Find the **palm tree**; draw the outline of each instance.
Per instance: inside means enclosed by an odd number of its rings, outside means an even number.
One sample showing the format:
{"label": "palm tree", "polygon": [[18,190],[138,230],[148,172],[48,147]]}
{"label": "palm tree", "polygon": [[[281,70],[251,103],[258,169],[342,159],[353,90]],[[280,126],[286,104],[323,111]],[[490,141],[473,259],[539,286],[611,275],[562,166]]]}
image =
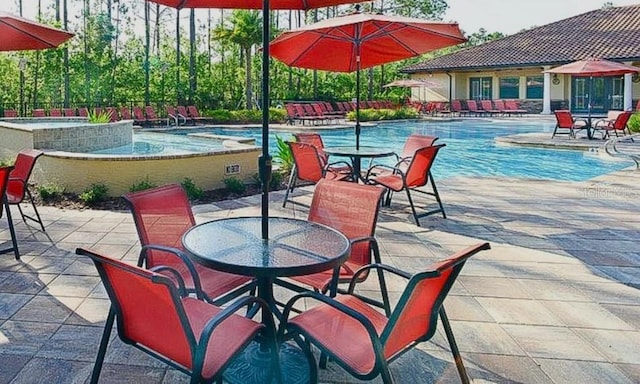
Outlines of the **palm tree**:
{"label": "palm tree", "polygon": [[254,45],[259,44],[262,40],[262,19],[261,12],[249,10],[234,10],[231,15],[230,19],[231,27],[222,26],[216,29],[215,36],[219,39],[223,39],[240,46],[245,55],[245,65],[246,77],[245,86],[246,108],[251,110],[253,97],[252,88],[252,72],[251,68],[252,58],[252,49]]}

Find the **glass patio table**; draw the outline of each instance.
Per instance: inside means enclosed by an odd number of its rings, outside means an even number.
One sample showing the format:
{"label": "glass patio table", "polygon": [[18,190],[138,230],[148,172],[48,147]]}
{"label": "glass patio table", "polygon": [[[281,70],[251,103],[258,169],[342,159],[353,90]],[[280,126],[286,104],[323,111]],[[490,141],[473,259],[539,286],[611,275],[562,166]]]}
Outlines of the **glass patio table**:
{"label": "glass patio table", "polygon": [[324,152],[330,155],[342,157],[349,157],[351,160],[354,176],[354,182],[360,180],[364,182],[361,171],[361,158],[377,158],[390,156],[394,155],[394,151],[387,148],[383,148],[368,146],[361,146],[357,149],[355,145],[353,146],[327,147],[324,148]]}
{"label": "glass patio table", "polygon": [[[211,268],[231,273],[253,276],[257,279],[258,296],[265,300],[276,317],[280,314],[273,293],[273,280],[280,277],[311,274],[332,269],[337,273],[340,265],[347,259],[350,248],[349,240],[341,233],[329,227],[320,224],[298,219],[278,217],[269,217],[269,228],[270,238],[266,240],[261,239],[261,216],[253,217],[235,217],[216,220],[194,226],[183,235],[182,242],[185,249],[196,262]],[[225,380],[234,383],[265,383],[271,368],[271,360],[269,352],[258,343],[252,343],[245,350],[225,371]],[[309,383],[309,369],[307,359],[298,348],[289,344],[282,344],[280,354],[280,362],[282,373],[286,383]]]}
{"label": "glass patio table", "polygon": [[593,139],[593,135],[595,131],[593,124],[595,120],[596,121],[600,119],[603,119],[607,117],[606,115],[598,114],[582,114],[574,116],[577,119],[581,119],[585,121],[586,123],[587,137],[589,140]]}

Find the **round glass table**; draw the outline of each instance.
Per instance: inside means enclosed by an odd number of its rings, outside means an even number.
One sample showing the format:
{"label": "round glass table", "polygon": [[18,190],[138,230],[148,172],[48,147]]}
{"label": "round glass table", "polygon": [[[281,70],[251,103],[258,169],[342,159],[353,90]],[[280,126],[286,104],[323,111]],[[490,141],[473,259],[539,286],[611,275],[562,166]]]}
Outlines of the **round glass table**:
{"label": "round glass table", "polygon": [[357,149],[355,145],[353,146],[329,147],[324,147],[324,152],[330,155],[346,157],[350,157],[353,168],[354,176],[354,181],[362,180],[361,167],[361,158],[374,158],[385,157],[394,155],[395,152],[387,148],[374,147],[368,146],[361,146]]}
{"label": "round glass table", "polygon": [[[185,249],[196,262],[217,270],[256,277],[259,297],[266,301],[272,311],[278,317],[280,313],[273,295],[273,282],[275,278],[316,273],[337,268],[348,258],[350,247],[349,240],[341,233],[327,226],[299,219],[276,217],[269,217],[269,229],[270,237],[267,241],[261,238],[261,217],[234,217],[216,220],[194,226],[183,235],[182,242]],[[234,383],[264,383],[272,369],[270,355],[259,343],[252,343],[225,371],[225,380]],[[288,344],[282,344],[280,354],[281,371],[286,383],[309,383],[309,369],[307,359],[298,348]]]}

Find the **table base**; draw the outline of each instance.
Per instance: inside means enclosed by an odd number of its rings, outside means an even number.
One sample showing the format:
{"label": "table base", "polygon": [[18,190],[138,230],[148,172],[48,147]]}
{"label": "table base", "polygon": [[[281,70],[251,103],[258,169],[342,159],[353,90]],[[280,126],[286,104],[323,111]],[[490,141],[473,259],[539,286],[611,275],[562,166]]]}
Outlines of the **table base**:
{"label": "table base", "polygon": [[[260,342],[251,342],[244,351],[233,360],[223,374],[225,382],[233,384],[248,384],[252,383],[261,384],[269,383],[268,378],[273,375],[272,370],[272,361],[270,351],[261,350]],[[280,365],[284,384],[308,384],[310,381],[310,370],[309,363],[303,351],[296,346],[286,343],[280,345]],[[274,378],[271,383],[277,382]]]}

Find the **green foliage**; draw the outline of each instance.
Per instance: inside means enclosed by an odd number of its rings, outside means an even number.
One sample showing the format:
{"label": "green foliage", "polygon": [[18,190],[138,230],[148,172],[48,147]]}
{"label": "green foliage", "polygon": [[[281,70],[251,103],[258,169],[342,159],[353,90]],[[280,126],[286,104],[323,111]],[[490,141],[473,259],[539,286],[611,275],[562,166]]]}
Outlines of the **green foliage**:
{"label": "green foliage", "polygon": [[0,167],[5,167],[10,166],[14,164],[14,159],[0,159]]}
{"label": "green foliage", "polygon": [[276,151],[273,157],[274,162],[277,164],[282,172],[288,173],[292,170],[294,163],[293,156],[290,148],[282,137],[276,135]]}
{"label": "green foliage", "polygon": [[132,185],[129,189],[130,192],[134,192],[141,191],[157,187],[157,184],[152,183],[147,176],[145,179],[139,182]]}
{"label": "green foliage", "polygon": [[270,182],[270,190],[274,191],[277,190],[281,189],[283,181],[285,178],[286,174],[281,170],[275,170],[272,172],[272,176]]}
{"label": "green foliage", "polygon": [[631,132],[640,132],[640,113],[634,113],[630,118],[628,122],[628,126]]}
{"label": "green foliage", "polygon": [[[414,119],[418,118],[418,112],[413,108],[401,108],[399,109],[362,109],[360,112],[360,121],[369,121],[392,120],[410,119]],[[350,120],[355,121],[356,113],[353,111],[347,114],[347,119]]]}
{"label": "green foliage", "polygon": [[109,111],[103,110],[99,112],[95,110],[91,110],[89,111],[88,112],[88,120],[90,123],[97,124],[102,124],[109,123],[111,120],[111,112]]}
{"label": "green foliage", "polygon": [[217,109],[219,110],[206,111],[204,112],[205,116],[212,118],[215,123],[229,123],[233,121],[234,120],[234,116],[232,112],[228,110],[224,109]]}
{"label": "green foliage", "polygon": [[78,197],[87,204],[91,204],[103,201],[107,198],[108,188],[105,184],[101,183],[93,183],[89,188],[85,189],[83,193]]}
{"label": "green foliage", "polygon": [[37,188],[37,192],[40,197],[42,201],[50,201],[60,197],[64,192],[64,187],[54,184],[46,184],[44,185],[39,185]]}
{"label": "green foliage", "polygon": [[190,200],[194,200],[198,199],[202,197],[204,193],[202,189],[197,186],[193,181],[193,180],[187,177],[185,177],[181,184],[187,194],[187,195]]}
{"label": "green foliage", "polygon": [[246,187],[242,181],[235,177],[228,177],[224,179],[224,183],[226,188],[230,193],[237,194],[242,194],[246,191]]}

